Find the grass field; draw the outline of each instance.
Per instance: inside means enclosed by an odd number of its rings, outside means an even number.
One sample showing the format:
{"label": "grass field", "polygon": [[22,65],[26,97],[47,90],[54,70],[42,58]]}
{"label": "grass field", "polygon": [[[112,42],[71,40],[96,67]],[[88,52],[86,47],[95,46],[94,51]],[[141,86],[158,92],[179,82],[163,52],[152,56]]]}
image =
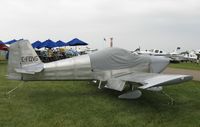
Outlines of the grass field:
{"label": "grass field", "polygon": [[0,61],[0,127],[135,127],[190,127],[196,127],[200,126],[200,82],[193,81],[174,86],[165,87],[165,92],[172,96],[175,100],[174,106],[169,104],[170,100],[165,96],[159,92],[155,92],[143,91],[143,95],[140,99],[134,100],[121,100],[116,97],[121,94],[120,92],[104,89],[99,90],[96,85],[81,81],[64,81],[26,82],[14,92],[9,95],[5,93],[23,82],[19,81],[11,81],[6,79],[6,63]]}
{"label": "grass field", "polygon": [[169,67],[175,68],[184,69],[196,70],[200,70],[200,64],[192,63],[172,63],[168,65],[170,66]]}

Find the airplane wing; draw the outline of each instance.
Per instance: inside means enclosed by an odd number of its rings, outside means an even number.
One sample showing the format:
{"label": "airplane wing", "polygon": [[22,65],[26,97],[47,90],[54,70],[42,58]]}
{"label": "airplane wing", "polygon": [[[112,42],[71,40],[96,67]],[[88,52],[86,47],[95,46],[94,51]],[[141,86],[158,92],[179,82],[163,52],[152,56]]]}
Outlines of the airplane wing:
{"label": "airplane wing", "polygon": [[[106,87],[112,89],[120,91],[122,91],[125,85],[126,80],[127,81],[137,83],[141,85],[141,86],[137,87],[141,89],[146,89],[154,87],[163,86],[167,85],[176,84],[187,81],[191,80],[193,77],[189,75],[176,75],[164,74],[150,73],[146,73],[134,72],[136,73],[131,73],[115,77],[107,81],[109,82],[106,85]],[[118,81],[119,83],[116,82]]]}

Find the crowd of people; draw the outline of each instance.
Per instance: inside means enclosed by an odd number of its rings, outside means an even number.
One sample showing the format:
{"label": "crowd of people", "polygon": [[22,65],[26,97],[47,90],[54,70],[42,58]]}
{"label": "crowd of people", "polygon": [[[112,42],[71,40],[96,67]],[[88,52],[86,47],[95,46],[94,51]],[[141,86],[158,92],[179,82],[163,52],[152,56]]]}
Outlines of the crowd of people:
{"label": "crowd of people", "polygon": [[36,50],[36,52],[42,61],[42,62],[46,62],[44,63],[49,62],[56,61],[62,59],[69,58],[80,55],[85,54],[85,52],[79,52],[71,48],[70,49],[60,48],[47,48],[43,50]]}

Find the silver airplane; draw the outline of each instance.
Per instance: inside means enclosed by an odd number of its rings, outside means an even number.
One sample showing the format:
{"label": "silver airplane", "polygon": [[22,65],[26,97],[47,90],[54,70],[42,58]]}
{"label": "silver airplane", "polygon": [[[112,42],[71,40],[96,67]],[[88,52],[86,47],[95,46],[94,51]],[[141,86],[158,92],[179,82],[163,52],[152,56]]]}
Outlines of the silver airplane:
{"label": "silver airplane", "polygon": [[144,89],[154,91],[161,91],[163,86],[172,84],[176,84],[187,81],[191,80],[193,76],[187,75],[178,75],[160,74],[167,66],[169,63],[169,59],[162,56],[145,56],[133,54],[129,51],[119,48],[109,48],[89,54],[74,57],[56,61],[55,62],[45,63],[42,62],[32,47],[28,40],[20,40],[10,46],[9,52],[8,71],[8,79],[19,80],[31,81],[44,80],[86,80],[90,81],[94,80],[99,81],[98,89],[103,87],[119,91],[123,91],[127,87],[125,86],[130,86],[130,91],[126,92],[119,96],[119,98],[126,99],[134,99],[138,98],[143,94],[140,90]]}

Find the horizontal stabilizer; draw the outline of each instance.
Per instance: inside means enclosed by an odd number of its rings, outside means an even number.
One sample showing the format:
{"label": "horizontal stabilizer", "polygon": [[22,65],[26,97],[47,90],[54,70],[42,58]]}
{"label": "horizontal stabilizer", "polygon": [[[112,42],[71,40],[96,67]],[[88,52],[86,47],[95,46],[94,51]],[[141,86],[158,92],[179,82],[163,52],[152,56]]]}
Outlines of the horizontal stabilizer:
{"label": "horizontal stabilizer", "polygon": [[36,65],[30,65],[25,67],[19,68],[15,68],[15,70],[17,73],[28,74],[34,74],[42,71],[43,69],[43,64],[40,64]]}

